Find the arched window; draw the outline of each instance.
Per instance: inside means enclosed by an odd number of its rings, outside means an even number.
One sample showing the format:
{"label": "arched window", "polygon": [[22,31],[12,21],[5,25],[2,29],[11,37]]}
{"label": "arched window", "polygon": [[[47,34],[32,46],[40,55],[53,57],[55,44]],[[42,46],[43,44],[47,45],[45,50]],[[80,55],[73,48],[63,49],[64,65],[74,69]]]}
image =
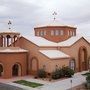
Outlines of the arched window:
{"label": "arched window", "polygon": [[37,31],[37,36],[39,36],[39,31]]}
{"label": "arched window", "polygon": [[68,31],[68,36],[70,36],[70,31]]}
{"label": "arched window", "polygon": [[46,31],[44,31],[44,37],[46,35]]}
{"label": "arched window", "polygon": [[51,36],[54,36],[54,30],[51,30]]}
{"label": "arched window", "polygon": [[40,36],[43,36],[44,34],[44,32],[42,30],[40,33]]}
{"label": "arched window", "polygon": [[64,31],[62,29],[60,32],[60,35],[64,35]]}
{"label": "arched window", "polygon": [[59,30],[55,30],[55,34],[56,36],[59,35]]}
{"label": "arched window", "polygon": [[72,36],[72,31],[70,31],[70,36]]}
{"label": "arched window", "polygon": [[71,59],[69,64],[71,65],[69,65],[71,69],[75,70],[75,65],[76,67],[75,60],[76,59],[72,59],[72,61]]}
{"label": "arched window", "polygon": [[75,36],[75,33],[73,31],[73,36]]}
{"label": "arched window", "polygon": [[11,43],[11,37],[12,36],[8,35],[6,37],[6,42],[7,46],[6,44],[7,48]]}

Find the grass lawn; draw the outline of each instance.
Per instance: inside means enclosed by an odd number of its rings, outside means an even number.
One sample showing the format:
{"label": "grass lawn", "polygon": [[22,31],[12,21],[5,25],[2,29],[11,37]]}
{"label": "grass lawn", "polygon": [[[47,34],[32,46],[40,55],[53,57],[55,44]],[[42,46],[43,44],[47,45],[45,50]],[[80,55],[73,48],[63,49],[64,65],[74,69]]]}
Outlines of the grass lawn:
{"label": "grass lawn", "polygon": [[27,86],[34,88],[37,87],[44,85],[43,84],[31,82],[24,80],[17,80],[19,81],[14,81],[14,83],[15,83]]}

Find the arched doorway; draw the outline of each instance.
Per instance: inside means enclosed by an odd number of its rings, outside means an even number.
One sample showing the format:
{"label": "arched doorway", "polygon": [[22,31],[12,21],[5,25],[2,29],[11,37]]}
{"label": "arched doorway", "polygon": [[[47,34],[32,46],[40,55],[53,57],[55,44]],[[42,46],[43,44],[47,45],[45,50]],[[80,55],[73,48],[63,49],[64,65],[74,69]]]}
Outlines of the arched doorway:
{"label": "arched doorway", "polygon": [[31,74],[37,74],[37,73],[39,66],[38,59],[35,57],[34,56],[31,60]]}
{"label": "arched doorway", "polygon": [[79,48],[79,56],[78,54],[79,61],[78,65],[79,63],[79,71],[83,71],[88,69],[88,65],[87,56],[87,50],[85,46],[83,46]]}
{"label": "arched doorway", "polygon": [[12,76],[21,76],[21,65],[17,63],[13,65],[12,70]]}
{"label": "arched doorway", "polygon": [[0,64],[0,77],[2,77],[3,73],[3,66],[4,65]]}

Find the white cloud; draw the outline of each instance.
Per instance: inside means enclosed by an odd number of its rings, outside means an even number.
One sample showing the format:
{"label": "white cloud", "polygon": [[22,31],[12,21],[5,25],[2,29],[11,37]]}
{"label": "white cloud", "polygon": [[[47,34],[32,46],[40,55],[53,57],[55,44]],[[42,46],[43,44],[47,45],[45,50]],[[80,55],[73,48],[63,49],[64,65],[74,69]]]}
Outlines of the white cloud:
{"label": "white cloud", "polygon": [[[58,13],[57,18],[57,20],[61,23],[66,23],[68,26],[68,24],[77,26],[78,30],[78,32],[86,35],[90,35],[90,29],[89,31],[90,27],[89,29],[90,23],[90,0],[0,0],[0,30],[4,28],[6,28],[8,27],[6,23],[10,18],[13,23],[13,28],[17,30],[15,31],[20,31],[21,33],[27,35],[25,34],[30,34],[30,33],[32,34],[34,26],[37,24],[41,23],[45,23],[52,22],[53,17],[52,15],[53,11],[56,11]],[[86,31],[87,29],[87,33]]]}

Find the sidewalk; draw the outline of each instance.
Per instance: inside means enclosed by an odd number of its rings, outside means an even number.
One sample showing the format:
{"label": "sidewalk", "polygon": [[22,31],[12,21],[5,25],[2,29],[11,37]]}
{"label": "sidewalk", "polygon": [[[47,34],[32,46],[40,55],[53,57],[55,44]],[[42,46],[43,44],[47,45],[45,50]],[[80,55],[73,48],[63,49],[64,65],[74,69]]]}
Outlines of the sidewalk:
{"label": "sidewalk", "polygon": [[[14,79],[11,80],[6,82],[7,83],[11,85],[16,86],[22,88],[24,88],[26,90],[67,90],[71,88],[71,87],[75,87],[79,85],[80,85],[86,81],[85,78],[85,76],[80,75],[86,72],[86,71],[78,73],[77,73],[71,78],[66,79],[54,82],[50,81],[52,82],[40,80],[38,79],[34,79],[29,76],[27,77],[22,77]],[[33,88],[26,86],[21,85],[13,83],[11,82],[16,80],[20,79],[18,80],[23,79],[28,81],[40,83],[45,85],[40,87],[34,88]],[[72,84],[71,82],[72,79]]]}

